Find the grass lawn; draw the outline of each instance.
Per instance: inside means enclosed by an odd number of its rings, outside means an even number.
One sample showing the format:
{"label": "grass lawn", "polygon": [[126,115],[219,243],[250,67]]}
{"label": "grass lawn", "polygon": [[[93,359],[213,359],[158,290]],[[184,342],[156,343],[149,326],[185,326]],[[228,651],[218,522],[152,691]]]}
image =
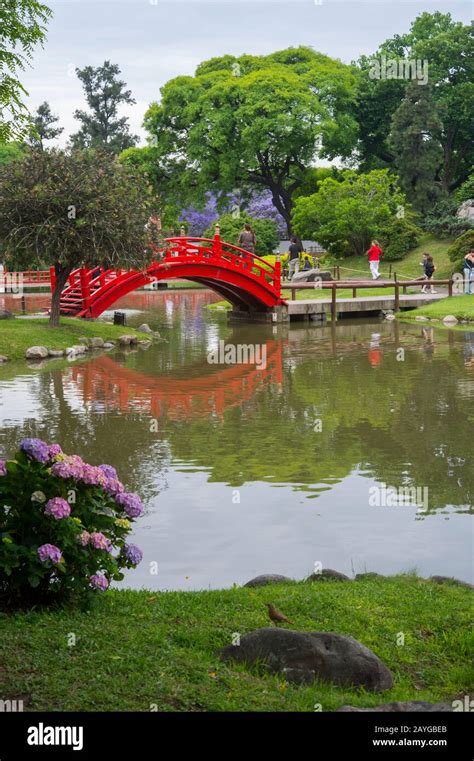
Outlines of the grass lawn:
{"label": "grass lawn", "polygon": [[[472,591],[451,583],[441,585],[409,575],[348,582],[298,582],[252,589],[238,588],[216,591],[186,592],[108,591],[87,613],[77,610],[35,611],[0,615],[0,693],[3,699],[23,698],[26,710],[147,711],[197,711],[313,711],[316,702],[327,712],[346,704],[370,706],[394,700],[450,701],[473,691],[474,679],[472,664]],[[221,647],[230,644],[234,632],[242,634],[269,624],[264,603],[271,600],[294,621],[296,630],[331,631],[352,636],[373,650],[392,671],[396,686],[383,694],[319,683],[308,686],[288,685],[281,676],[221,662],[216,653]],[[76,646],[67,646],[69,633],[76,634]],[[405,639],[403,646],[396,643],[401,631]]]}
{"label": "grass lawn", "polygon": [[[447,252],[454,239],[440,239],[427,234],[420,238],[420,244],[409,252],[402,260],[387,262],[382,259],[380,271],[383,278],[388,278],[389,267],[391,263],[392,273],[396,272],[399,279],[408,279],[421,277],[423,273],[420,263],[422,258],[422,254],[426,252],[433,256],[436,269],[435,278],[444,279],[448,278],[452,271],[453,263],[448,259]],[[352,272],[343,268],[349,268],[362,271],[370,278],[368,265],[364,257],[349,257],[339,262],[341,269],[341,277],[364,277],[361,272]]]}
{"label": "grass lawn", "polygon": [[117,340],[119,336],[126,334],[139,336],[142,340],[146,336],[128,327],[111,325],[102,322],[62,317],[60,328],[50,328],[48,324],[48,318],[17,318],[0,321],[0,354],[5,355],[12,360],[24,358],[26,349],[32,346],[40,345],[50,349],[65,349],[78,343],[80,337],[100,337],[106,340]]}
{"label": "grass lawn", "polygon": [[449,315],[453,315],[459,319],[474,320],[474,295],[460,295],[440,300],[423,307],[403,313],[403,319],[413,320],[418,316],[425,316],[430,318],[441,319]]}

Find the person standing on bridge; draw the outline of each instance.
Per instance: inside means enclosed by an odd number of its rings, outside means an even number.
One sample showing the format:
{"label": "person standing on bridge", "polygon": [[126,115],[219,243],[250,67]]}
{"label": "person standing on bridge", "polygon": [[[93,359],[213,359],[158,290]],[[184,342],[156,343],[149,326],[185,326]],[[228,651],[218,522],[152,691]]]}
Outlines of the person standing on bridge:
{"label": "person standing on bridge", "polygon": [[376,240],[371,240],[371,246],[367,252],[368,259],[370,268],[372,275],[372,279],[376,280],[380,278],[379,270],[380,260],[383,255],[383,252],[378,241]]}
{"label": "person standing on bridge", "polygon": [[243,229],[240,233],[238,239],[238,246],[242,248],[250,253],[254,254],[256,246],[256,237],[254,232],[250,224],[246,223],[245,224]]}

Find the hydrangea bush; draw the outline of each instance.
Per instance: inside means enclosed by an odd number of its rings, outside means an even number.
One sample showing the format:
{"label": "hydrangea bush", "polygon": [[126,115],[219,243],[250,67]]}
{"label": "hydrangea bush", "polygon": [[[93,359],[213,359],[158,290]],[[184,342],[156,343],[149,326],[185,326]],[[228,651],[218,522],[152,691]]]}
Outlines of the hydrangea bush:
{"label": "hydrangea bush", "polygon": [[0,601],[12,604],[32,604],[85,596],[106,590],[112,580],[122,580],[121,568],[134,568],[142,559],[142,550],[126,541],[134,520],[143,512],[141,500],[136,494],[126,492],[114,468],[108,465],[95,466],[85,463],[78,455],[65,455],[58,444],[49,445],[40,439],[25,439],[20,444],[20,449],[12,460],[0,460]]}

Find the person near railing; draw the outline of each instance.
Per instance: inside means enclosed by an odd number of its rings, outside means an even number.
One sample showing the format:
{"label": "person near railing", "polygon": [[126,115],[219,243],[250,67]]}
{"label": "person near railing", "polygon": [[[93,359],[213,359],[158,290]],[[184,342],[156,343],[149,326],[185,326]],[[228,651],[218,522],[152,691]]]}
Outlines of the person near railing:
{"label": "person near railing", "polygon": [[464,272],[465,294],[468,295],[473,295],[472,287],[474,280],[474,250],[472,250],[464,257]]}
{"label": "person near railing", "polygon": [[430,254],[424,254],[423,266],[424,270],[425,278],[425,284],[420,291],[423,293],[436,293],[432,284],[428,281],[431,281],[436,270],[433,258]]}
{"label": "person near railing", "polygon": [[294,276],[299,272],[300,260],[300,254],[302,250],[301,242],[300,244],[297,238],[293,236],[290,243],[289,250],[289,269],[288,274],[289,280],[292,280]]}
{"label": "person near railing", "polygon": [[372,275],[372,279],[376,280],[380,278],[379,270],[380,260],[383,255],[382,248],[377,240],[371,240],[371,246],[367,252],[370,269]]}
{"label": "person near railing", "polygon": [[[249,223],[245,223],[243,228],[238,237],[237,245],[243,249],[251,254],[255,254],[256,244],[257,243],[256,236],[250,224]],[[249,260],[251,266],[251,257],[246,257],[247,261],[243,265],[245,269]]]}

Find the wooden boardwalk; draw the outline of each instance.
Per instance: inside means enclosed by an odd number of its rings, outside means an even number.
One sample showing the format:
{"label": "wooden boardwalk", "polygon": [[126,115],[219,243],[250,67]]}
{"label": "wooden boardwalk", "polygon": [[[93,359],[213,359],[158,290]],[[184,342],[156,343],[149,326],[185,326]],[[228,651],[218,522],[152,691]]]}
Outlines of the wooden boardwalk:
{"label": "wooden boardwalk", "polygon": [[[352,298],[337,298],[336,308],[337,316],[353,314],[357,316],[374,312],[393,310],[395,305],[395,295],[388,292],[385,296],[367,296]],[[321,299],[313,299],[288,301],[288,314],[290,319],[308,318],[312,315],[316,315],[323,319],[325,314],[329,320],[331,316],[331,298],[323,298]],[[421,307],[446,297],[447,292],[440,292],[433,294],[408,294],[399,296],[399,305],[401,310]]]}

